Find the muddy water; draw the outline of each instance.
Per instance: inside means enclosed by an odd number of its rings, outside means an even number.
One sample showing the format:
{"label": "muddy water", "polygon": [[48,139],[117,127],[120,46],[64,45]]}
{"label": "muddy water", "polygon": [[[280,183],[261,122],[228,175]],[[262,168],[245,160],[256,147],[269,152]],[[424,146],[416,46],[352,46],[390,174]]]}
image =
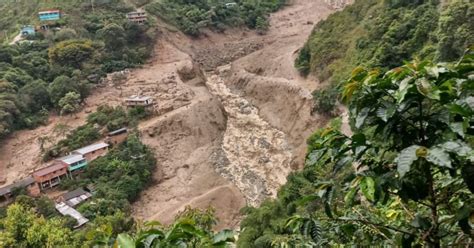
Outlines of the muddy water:
{"label": "muddy water", "polygon": [[246,198],[248,204],[254,206],[259,205],[263,200],[269,196],[276,196],[277,190],[280,186],[286,182],[286,177],[290,172],[290,162],[292,158],[284,133],[274,128],[259,116],[259,110],[242,97],[233,93],[225,84],[222,78],[217,75],[209,75],[206,84],[211,93],[219,98],[224,107],[227,117],[227,125],[222,144],[222,148],[219,154],[215,154],[215,167],[216,171],[236,185]]}

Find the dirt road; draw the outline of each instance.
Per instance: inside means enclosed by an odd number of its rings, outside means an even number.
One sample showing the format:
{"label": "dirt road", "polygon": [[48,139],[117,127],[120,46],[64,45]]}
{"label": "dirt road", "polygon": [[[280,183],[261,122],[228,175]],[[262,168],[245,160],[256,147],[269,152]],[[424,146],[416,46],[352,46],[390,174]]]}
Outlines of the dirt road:
{"label": "dirt road", "polygon": [[304,43],[312,29],[313,25],[336,10],[323,0],[293,0],[292,4],[271,16],[271,27],[268,34],[261,36],[250,30],[233,29],[221,34],[207,32],[201,39],[191,39],[178,32],[163,30],[155,47],[155,54],[150,62],[142,68],[133,70],[123,83],[110,83],[94,90],[92,96],[87,99],[87,105],[77,118],[67,117],[52,117],[49,125],[33,130],[19,131],[2,143],[0,153],[0,174],[10,183],[45,165],[40,162],[39,137],[49,137],[54,142],[59,138],[53,131],[57,123],[66,123],[73,128],[85,122],[86,113],[103,104],[119,105],[124,97],[138,93],[156,98],[158,115],[139,124],[142,141],[153,149],[158,161],[158,171],[154,174],[155,184],[143,192],[133,207],[134,217],[147,220],[159,220],[164,223],[172,221],[176,213],[188,206],[197,207],[213,206],[220,221],[218,228],[236,227],[240,220],[239,210],[247,204],[258,205],[265,197],[274,196],[290,171],[301,167],[306,148],[305,141],[311,132],[327,122],[324,117],[310,115],[311,101],[311,91],[319,86],[314,79],[301,78],[292,65],[298,50]]}

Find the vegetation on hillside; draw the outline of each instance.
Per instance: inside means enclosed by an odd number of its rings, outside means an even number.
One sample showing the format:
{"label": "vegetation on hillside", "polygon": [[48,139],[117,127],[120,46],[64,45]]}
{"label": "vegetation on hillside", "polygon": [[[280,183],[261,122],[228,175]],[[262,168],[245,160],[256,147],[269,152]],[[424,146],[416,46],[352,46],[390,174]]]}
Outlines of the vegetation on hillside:
{"label": "vegetation on hillside", "polygon": [[336,123],[313,134],[308,140],[308,151],[304,170],[291,174],[275,200],[269,200],[257,208],[245,209],[246,218],[241,223],[241,233],[238,241],[239,247],[295,247],[314,246],[328,247],[344,245],[369,246],[374,245],[404,247],[469,247],[474,245],[474,189],[472,179],[474,168],[474,86],[474,53],[469,53],[458,63],[446,65],[415,61],[385,72],[378,69],[369,70],[358,68],[353,71],[351,78],[345,85],[342,95],[349,108],[353,134],[350,138],[340,132]]}
{"label": "vegetation on hillside", "polygon": [[167,21],[177,27],[185,33],[194,36],[199,35],[201,28],[211,28],[218,31],[221,31],[228,27],[244,25],[250,28],[263,32],[267,30],[269,25],[268,14],[277,10],[283,6],[288,1],[284,0],[261,0],[257,1],[253,0],[219,1],[213,0],[163,0],[161,1],[155,1],[146,6],[147,11]]}
{"label": "vegetation on hillside", "polygon": [[29,40],[13,45],[0,45],[0,137],[4,136],[17,129],[26,128],[33,128],[46,122],[48,117],[48,110],[54,109],[61,114],[70,114],[79,110],[80,104],[99,81],[106,73],[142,64],[149,55],[154,35],[148,25],[138,25],[127,21],[124,14],[135,9],[120,0],[109,0],[107,1],[76,2],[66,1],[40,1],[21,3],[24,1],[9,1],[0,5],[0,10],[3,14],[0,18],[0,26],[6,33],[19,32],[21,25],[32,24],[39,26],[37,12],[49,8],[56,8],[61,10],[64,14],[62,19],[55,24],[60,26],[59,30],[51,29],[47,32],[38,32],[34,35],[26,38]]}
{"label": "vegetation on hillside", "polygon": [[301,50],[294,64],[302,74],[306,75],[310,73],[316,76],[321,81],[330,81],[329,87],[333,88],[350,75],[351,70],[357,66],[363,66],[373,68],[377,67],[385,70],[396,66],[404,61],[409,61],[415,58],[424,59],[432,59],[445,62],[458,59],[467,47],[474,43],[474,6],[466,1],[457,0],[447,1],[440,7],[438,1],[425,0],[415,1],[386,0],[382,1],[372,0],[356,0],[354,4],[347,7],[343,10],[335,13],[317,24],[307,42]]}

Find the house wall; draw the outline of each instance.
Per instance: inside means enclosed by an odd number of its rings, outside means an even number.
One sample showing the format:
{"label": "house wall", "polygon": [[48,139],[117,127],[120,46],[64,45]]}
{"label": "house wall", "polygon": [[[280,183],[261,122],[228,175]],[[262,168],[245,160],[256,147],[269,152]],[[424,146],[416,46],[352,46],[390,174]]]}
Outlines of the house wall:
{"label": "house wall", "polygon": [[121,134],[110,136],[108,136],[108,142],[110,142],[110,144],[115,145],[119,144],[125,141],[126,141],[127,137],[128,137],[128,133],[126,132]]}
{"label": "house wall", "polygon": [[67,168],[63,168],[59,170],[58,170],[46,175],[42,176],[34,176],[34,178],[37,183],[41,183],[47,181],[48,181],[55,178],[67,175]]}
{"label": "house wall", "polygon": [[108,148],[106,147],[101,149],[90,153],[84,154],[84,158],[89,162],[94,160],[99,157],[104,155],[108,150]]}

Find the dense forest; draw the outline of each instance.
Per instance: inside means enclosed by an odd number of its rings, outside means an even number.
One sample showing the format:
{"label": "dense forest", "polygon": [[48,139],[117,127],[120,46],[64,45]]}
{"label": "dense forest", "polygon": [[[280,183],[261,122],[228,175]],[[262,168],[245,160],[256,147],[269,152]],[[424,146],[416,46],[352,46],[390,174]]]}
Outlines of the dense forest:
{"label": "dense forest", "polygon": [[335,13],[325,20],[317,23],[307,42],[300,52],[294,64],[303,75],[314,74],[321,82],[330,81],[327,88],[314,93],[316,100],[316,107],[322,113],[331,111],[335,104],[335,97],[338,93],[334,86],[338,85],[348,77],[355,66],[386,69],[395,67],[404,61],[409,61],[415,58],[447,62],[459,59],[469,45],[474,44],[474,6],[468,1],[455,0],[451,1],[444,1],[442,5],[437,1],[426,0],[416,1],[390,0],[379,1],[375,0],[356,0],[354,4],[348,6],[343,10]]}

